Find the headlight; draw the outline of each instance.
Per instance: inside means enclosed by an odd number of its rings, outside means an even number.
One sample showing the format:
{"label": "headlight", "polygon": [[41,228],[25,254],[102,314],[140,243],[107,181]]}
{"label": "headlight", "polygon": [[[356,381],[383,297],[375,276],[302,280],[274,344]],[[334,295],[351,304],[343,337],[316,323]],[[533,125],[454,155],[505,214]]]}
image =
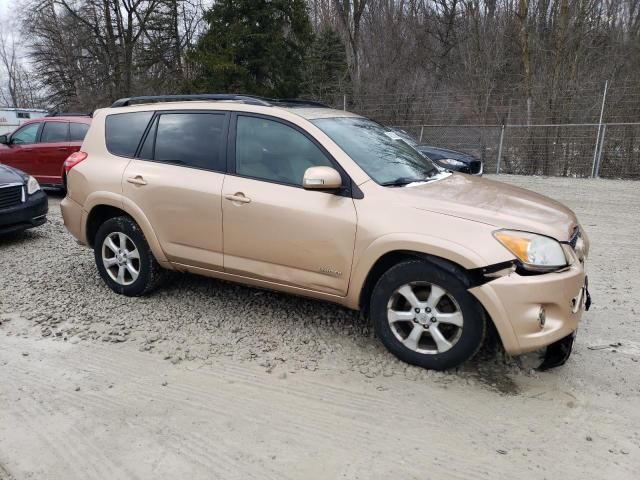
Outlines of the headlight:
{"label": "headlight", "polygon": [[39,190],[41,188],[38,182],[33,176],[29,176],[27,183],[27,192],[29,195],[33,194]]}
{"label": "headlight", "polygon": [[441,159],[437,161],[447,166],[454,167],[462,167],[466,165],[464,162],[457,160],[444,158],[446,159]]}
{"label": "headlight", "polygon": [[524,267],[533,270],[552,270],[567,266],[567,260],[562,247],[560,243],[554,239],[545,236],[527,232],[508,230],[499,230],[494,232],[494,237],[521,261]]}

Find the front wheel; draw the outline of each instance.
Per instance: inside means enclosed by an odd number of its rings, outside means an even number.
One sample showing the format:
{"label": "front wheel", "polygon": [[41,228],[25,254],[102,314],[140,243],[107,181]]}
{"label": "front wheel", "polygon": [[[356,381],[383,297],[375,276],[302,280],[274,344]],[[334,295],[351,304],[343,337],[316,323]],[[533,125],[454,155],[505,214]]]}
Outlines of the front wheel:
{"label": "front wheel", "polygon": [[139,226],[130,217],[122,216],[109,219],[102,224],[97,231],[94,243],[94,256],[99,273],[107,285],[117,293],[129,296],[140,296],[150,292],[159,284],[163,276],[163,271],[153,255]]}
{"label": "front wheel", "polygon": [[479,350],[485,335],[486,325],[482,307],[468,291],[461,279],[454,275],[422,260],[410,260],[396,265],[383,274],[373,289],[370,304],[370,310],[376,333],[388,350],[405,362],[430,369],[443,370],[457,366],[469,359]]}

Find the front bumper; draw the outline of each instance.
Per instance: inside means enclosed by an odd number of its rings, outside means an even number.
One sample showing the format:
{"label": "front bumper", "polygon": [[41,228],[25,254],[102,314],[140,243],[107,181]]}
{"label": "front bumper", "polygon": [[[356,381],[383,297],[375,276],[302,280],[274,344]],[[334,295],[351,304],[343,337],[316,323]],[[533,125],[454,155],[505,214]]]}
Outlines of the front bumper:
{"label": "front bumper", "polygon": [[12,207],[0,210],[0,234],[4,234],[21,231],[39,226],[46,222],[46,215],[48,211],[48,198],[44,192],[41,190],[33,194],[28,196],[24,202]]}
{"label": "front bumper", "polygon": [[469,290],[482,304],[493,321],[500,336],[505,350],[510,354],[515,355],[544,348],[572,335],[576,331],[583,312],[590,302],[586,281],[586,276],[583,264],[577,261],[564,271],[538,275],[522,276],[514,272]]}

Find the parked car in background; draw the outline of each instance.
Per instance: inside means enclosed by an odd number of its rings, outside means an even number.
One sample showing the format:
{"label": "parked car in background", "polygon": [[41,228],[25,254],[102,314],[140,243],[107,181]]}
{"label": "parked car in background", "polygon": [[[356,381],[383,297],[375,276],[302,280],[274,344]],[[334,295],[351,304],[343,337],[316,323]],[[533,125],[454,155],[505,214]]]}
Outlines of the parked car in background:
{"label": "parked car in background", "polygon": [[32,176],[28,175],[21,171],[5,165],[0,165],[0,234],[3,234],[20,231],[39,226],[45,223],[48,206],[47,196],[42,191],[36,179]]}
{"label": "parked car in background", "polygon": [[478,158],[467,153],[420,143],[407,132],[400,129],[394,128],[393,130],[399,137],[417,150],[424,154],[436,164],[441,167],[448,170],[479,176],[483,175],[483,162]]}
{"label": "parked car in background", "polygon": [[483,174],[483,162],[475,156],[466,153],[434,146],[420,144],[416,147],[420,152],[424,154],[438,165],[448,170],[480,176]]}
{"label": "parked car in background", "polygon": [[12,133],[5,135],[0,135],[0,163],[17,168],[35,177],[42,186],[65,187],[66,177],[63,164],[67,157],[80,149],[91,122],[91,117],[87,114],[56,114],[28,121]]}
{"label": "parked car in background", "polygon": [[91,247],[100,276],[112,291],[129,296],[145,295],[158,285],[165,269],[190,272],[329,301],[366,312],[385,346],[403,361],[429,368],[444,369],[458,365],[477,353],[488,330],[495,326],[506,351],[513,355],[549,346],[545,367],[561,364],[568,358],[582,312],[589,304],[585,268],[589,242],[574,213],[564,205],[539,194],[491,180],[444,171],[384,126],[355,114],[300,100],[272,100],[227,94],[129,98],[97,111],[82,150],[67,158],[68,190],[61,206],[65,226],[80,243]]}

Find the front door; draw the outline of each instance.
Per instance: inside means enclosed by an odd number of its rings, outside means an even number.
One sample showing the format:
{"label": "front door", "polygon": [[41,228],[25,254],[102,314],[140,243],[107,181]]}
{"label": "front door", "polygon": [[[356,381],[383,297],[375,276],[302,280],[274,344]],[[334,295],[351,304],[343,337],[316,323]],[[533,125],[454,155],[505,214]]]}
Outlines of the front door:
{"label": "front door", "polygon": [[230,141],[231,174],[226,177],[223,188],[224,248],[224,262],[225,272],[336,295],[345,295],[348,288],[356,230],[356,213],[352,197],[336,193],[302,189],[302,180],[305,170],[312,166],[335,166],[332,159],[307,135],[293,126],[274,119],[239,113],[232,121],[236,134]]}
{"label": "front door", "polygon": [[35,161],[37,153],[37,141],[42,123],[31,123],[21,127],[11,135],[9,145],[0,145],[0,163],[2,163],[21,170],[28,174],[36,176],[37,167]]}
{"label": "front door", "polygon": [[221,271],[223,266],[221,193],[222,191],[226,132],[228,115],[224,113],[191,111],[182,113],[160,113],[156,116],[137,157],[128,164],[123,177],[123,193],[142,210],[151,224],[168,259],[177,263]]}

